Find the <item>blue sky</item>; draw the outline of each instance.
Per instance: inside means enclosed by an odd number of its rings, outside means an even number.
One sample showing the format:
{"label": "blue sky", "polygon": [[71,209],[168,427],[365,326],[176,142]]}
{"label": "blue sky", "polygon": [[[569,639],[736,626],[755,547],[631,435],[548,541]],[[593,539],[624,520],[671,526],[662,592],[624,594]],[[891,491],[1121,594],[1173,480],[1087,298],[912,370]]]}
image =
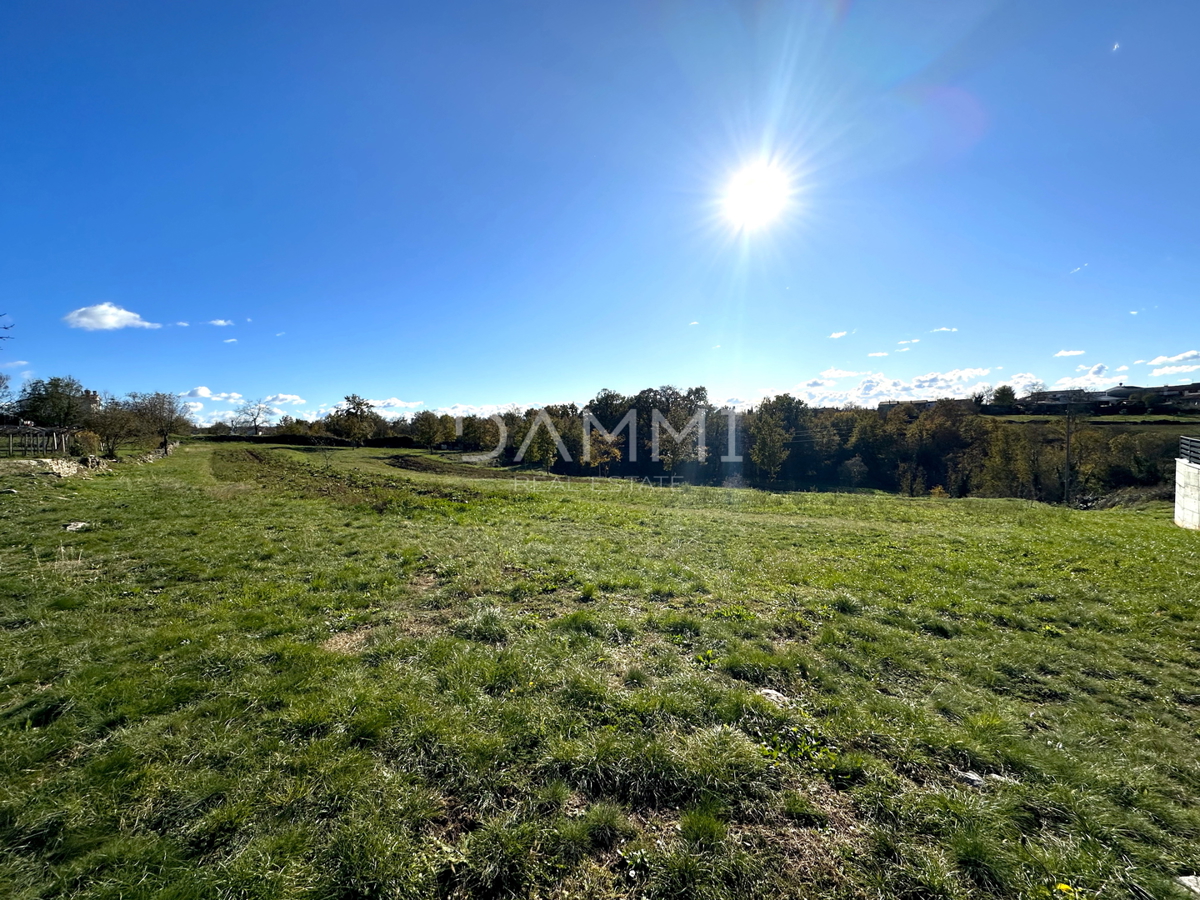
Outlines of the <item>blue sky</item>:
{"label": "blue sky", "polygon": [[[14,325],[0,362],[15,379],[70,373],[94,389],[190,391],[200,420],[225,414],[237,397],[269,397],[293,414],[320,410],[351,391],[384,402],[385,411],[583,400],[602,388],[706,384],[714,401],[789,391],[819,403],[962,394],[980,383],[1157,384],[1200,379],[1200,177],[1197,173],[1200,6],[1194,3],[813,2],[375,3],[58,3],[6,3],[0,46],[0,303]],[[724,190],[737,170],[764,159],[789,174],[789,203],[778,221],[751,234],[736,230],[721,211]]]}

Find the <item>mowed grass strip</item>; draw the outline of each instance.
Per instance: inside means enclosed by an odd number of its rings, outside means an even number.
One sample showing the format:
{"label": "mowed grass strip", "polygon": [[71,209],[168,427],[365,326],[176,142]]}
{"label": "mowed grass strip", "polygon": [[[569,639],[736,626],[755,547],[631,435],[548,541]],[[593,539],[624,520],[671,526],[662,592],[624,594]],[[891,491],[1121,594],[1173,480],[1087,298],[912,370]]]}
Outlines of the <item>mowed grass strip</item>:
{"label": "mowed grass strip", "polygon": [[1200,870],[1197,745],[1200,716],[1200,539],[1173,527],[1165,508],[1081,513],[1011,501],[906,500],[896,497],[512,482],[395,470],[371,450],[312,455],[281,450],[185,445],[170,460],[80,480],[0,479],[19,493],[0,497],[5,543],[0,554],[0,893],[7,897],[401,897],[1175,897],[1174,876]]}

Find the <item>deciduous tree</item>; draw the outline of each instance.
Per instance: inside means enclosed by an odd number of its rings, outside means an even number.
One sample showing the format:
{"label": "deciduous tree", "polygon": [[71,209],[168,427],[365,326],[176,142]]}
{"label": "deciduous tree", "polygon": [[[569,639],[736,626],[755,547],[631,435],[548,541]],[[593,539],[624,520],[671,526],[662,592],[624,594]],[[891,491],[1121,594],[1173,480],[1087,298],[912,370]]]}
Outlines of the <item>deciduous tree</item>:
{"label": "deciduous tree", "polygon": [[53,377],[45,380],[37,379],[26,382],[16,403],[19,414],[41,426],[67,428],[81,425],[88,412],[88,406],[82,384],[72,377]]}
{"label": "deciduous tree", "polygon": [[236,427],[251,430],[255,436],[261,434],[261,428],[269,422],[274,412],[272,408],[261,399],[246,401],[235,410],[234,421]]}
{"label": "deciduous tree", "polygon": [[161,449],[167,454],[170,449],[170,438],[172,434],[180,434],[190,431],[192,424],[186,407],[181,399],[174,394],[161,392],[154,393],[130,393],[129,400],[133,412],[145,433],[154,437],[161,442]]}
{"label": "deciduous tree", "polygon": [[87,427],[99,437],[101,451],[107,458],[116,458],[119,449],[135,440],[143,430],[131,403],[110,395],[105,395],[89,414],[86,421]]}
{"label": "deciduous tree", "polygon": [[775,481],[781,467],[788,457],[789,451],[786,445],[792,434],[783,427],[780,416],[769,409],[764,406],[750,416],[747,430],[750,440],[749,454],[756,467],[771,481]]}
{"label": "deciduous tree", "polygon": [[326,424],[330,432],[338,436],[347,438],[356,446],[361,446],[363,442],[374,434],[384,421],[382,417],[368,400],[356,394],[345,395],[345,399],[338,410],[326,417]]}

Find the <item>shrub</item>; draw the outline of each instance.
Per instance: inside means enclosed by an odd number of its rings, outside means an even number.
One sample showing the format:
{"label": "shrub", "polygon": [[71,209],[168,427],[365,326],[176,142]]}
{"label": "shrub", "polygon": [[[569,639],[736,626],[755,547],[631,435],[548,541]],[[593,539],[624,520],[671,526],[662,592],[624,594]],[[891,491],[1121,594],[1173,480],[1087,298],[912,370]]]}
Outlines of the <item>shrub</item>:
{"label": "shrub", "polygon": [[100,436],[91,431],[86,430],[75,433],[73,437],[72,455],[79,456],[95,456],[99,455],[101,448],[101,440]]}

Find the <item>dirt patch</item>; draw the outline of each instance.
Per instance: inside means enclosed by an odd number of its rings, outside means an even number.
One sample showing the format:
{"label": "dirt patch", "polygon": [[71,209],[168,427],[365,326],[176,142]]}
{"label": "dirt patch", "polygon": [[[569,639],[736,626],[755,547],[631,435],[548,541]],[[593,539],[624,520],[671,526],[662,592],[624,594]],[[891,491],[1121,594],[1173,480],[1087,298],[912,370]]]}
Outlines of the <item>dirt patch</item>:
{"label": "dirt patch", "polygon": [[321,647],[327,651],[344,655],[357,655],[367,651],[372,644],[383,646],[401,638],[423,638],[445,633],[451,620],[450,616],[439,610],[406,609],[385,614],[384,619],[377,624],[352,630],[335,633],[321,643]]}
{"label": "dirt patch", "polygon": [[397,455],[377,457],[390,466],[404,470],[443,475],[450,475],[469,478],[504,478],[511,477],[511,473],[506,472],[502,469],[482,467],[474,464],[457,462],[423,455]]}
{"label": "dirt patch", "polygon": [[375,628],[365,628],[352,631],[339,632],[322,642],[321,647],[327,651],[347,655],[353,655],[362,652]]}
{"label": "dirt patch", "polygon": [[490,466],[422,455],[403,455],[377,457],[388,465],[400,469],[425,473],[477,479],[501,479],[506,480],[517,478],[526,481],[567,481],[564,477],[546,473],[541,470],[515,466]]}
{"label": "dirt patch", "polygon": [[412,578],[409,584],[410,588],[417,594],[423,594],[437,587],[438,583],[437,577],[431,573],[421,573]]}

